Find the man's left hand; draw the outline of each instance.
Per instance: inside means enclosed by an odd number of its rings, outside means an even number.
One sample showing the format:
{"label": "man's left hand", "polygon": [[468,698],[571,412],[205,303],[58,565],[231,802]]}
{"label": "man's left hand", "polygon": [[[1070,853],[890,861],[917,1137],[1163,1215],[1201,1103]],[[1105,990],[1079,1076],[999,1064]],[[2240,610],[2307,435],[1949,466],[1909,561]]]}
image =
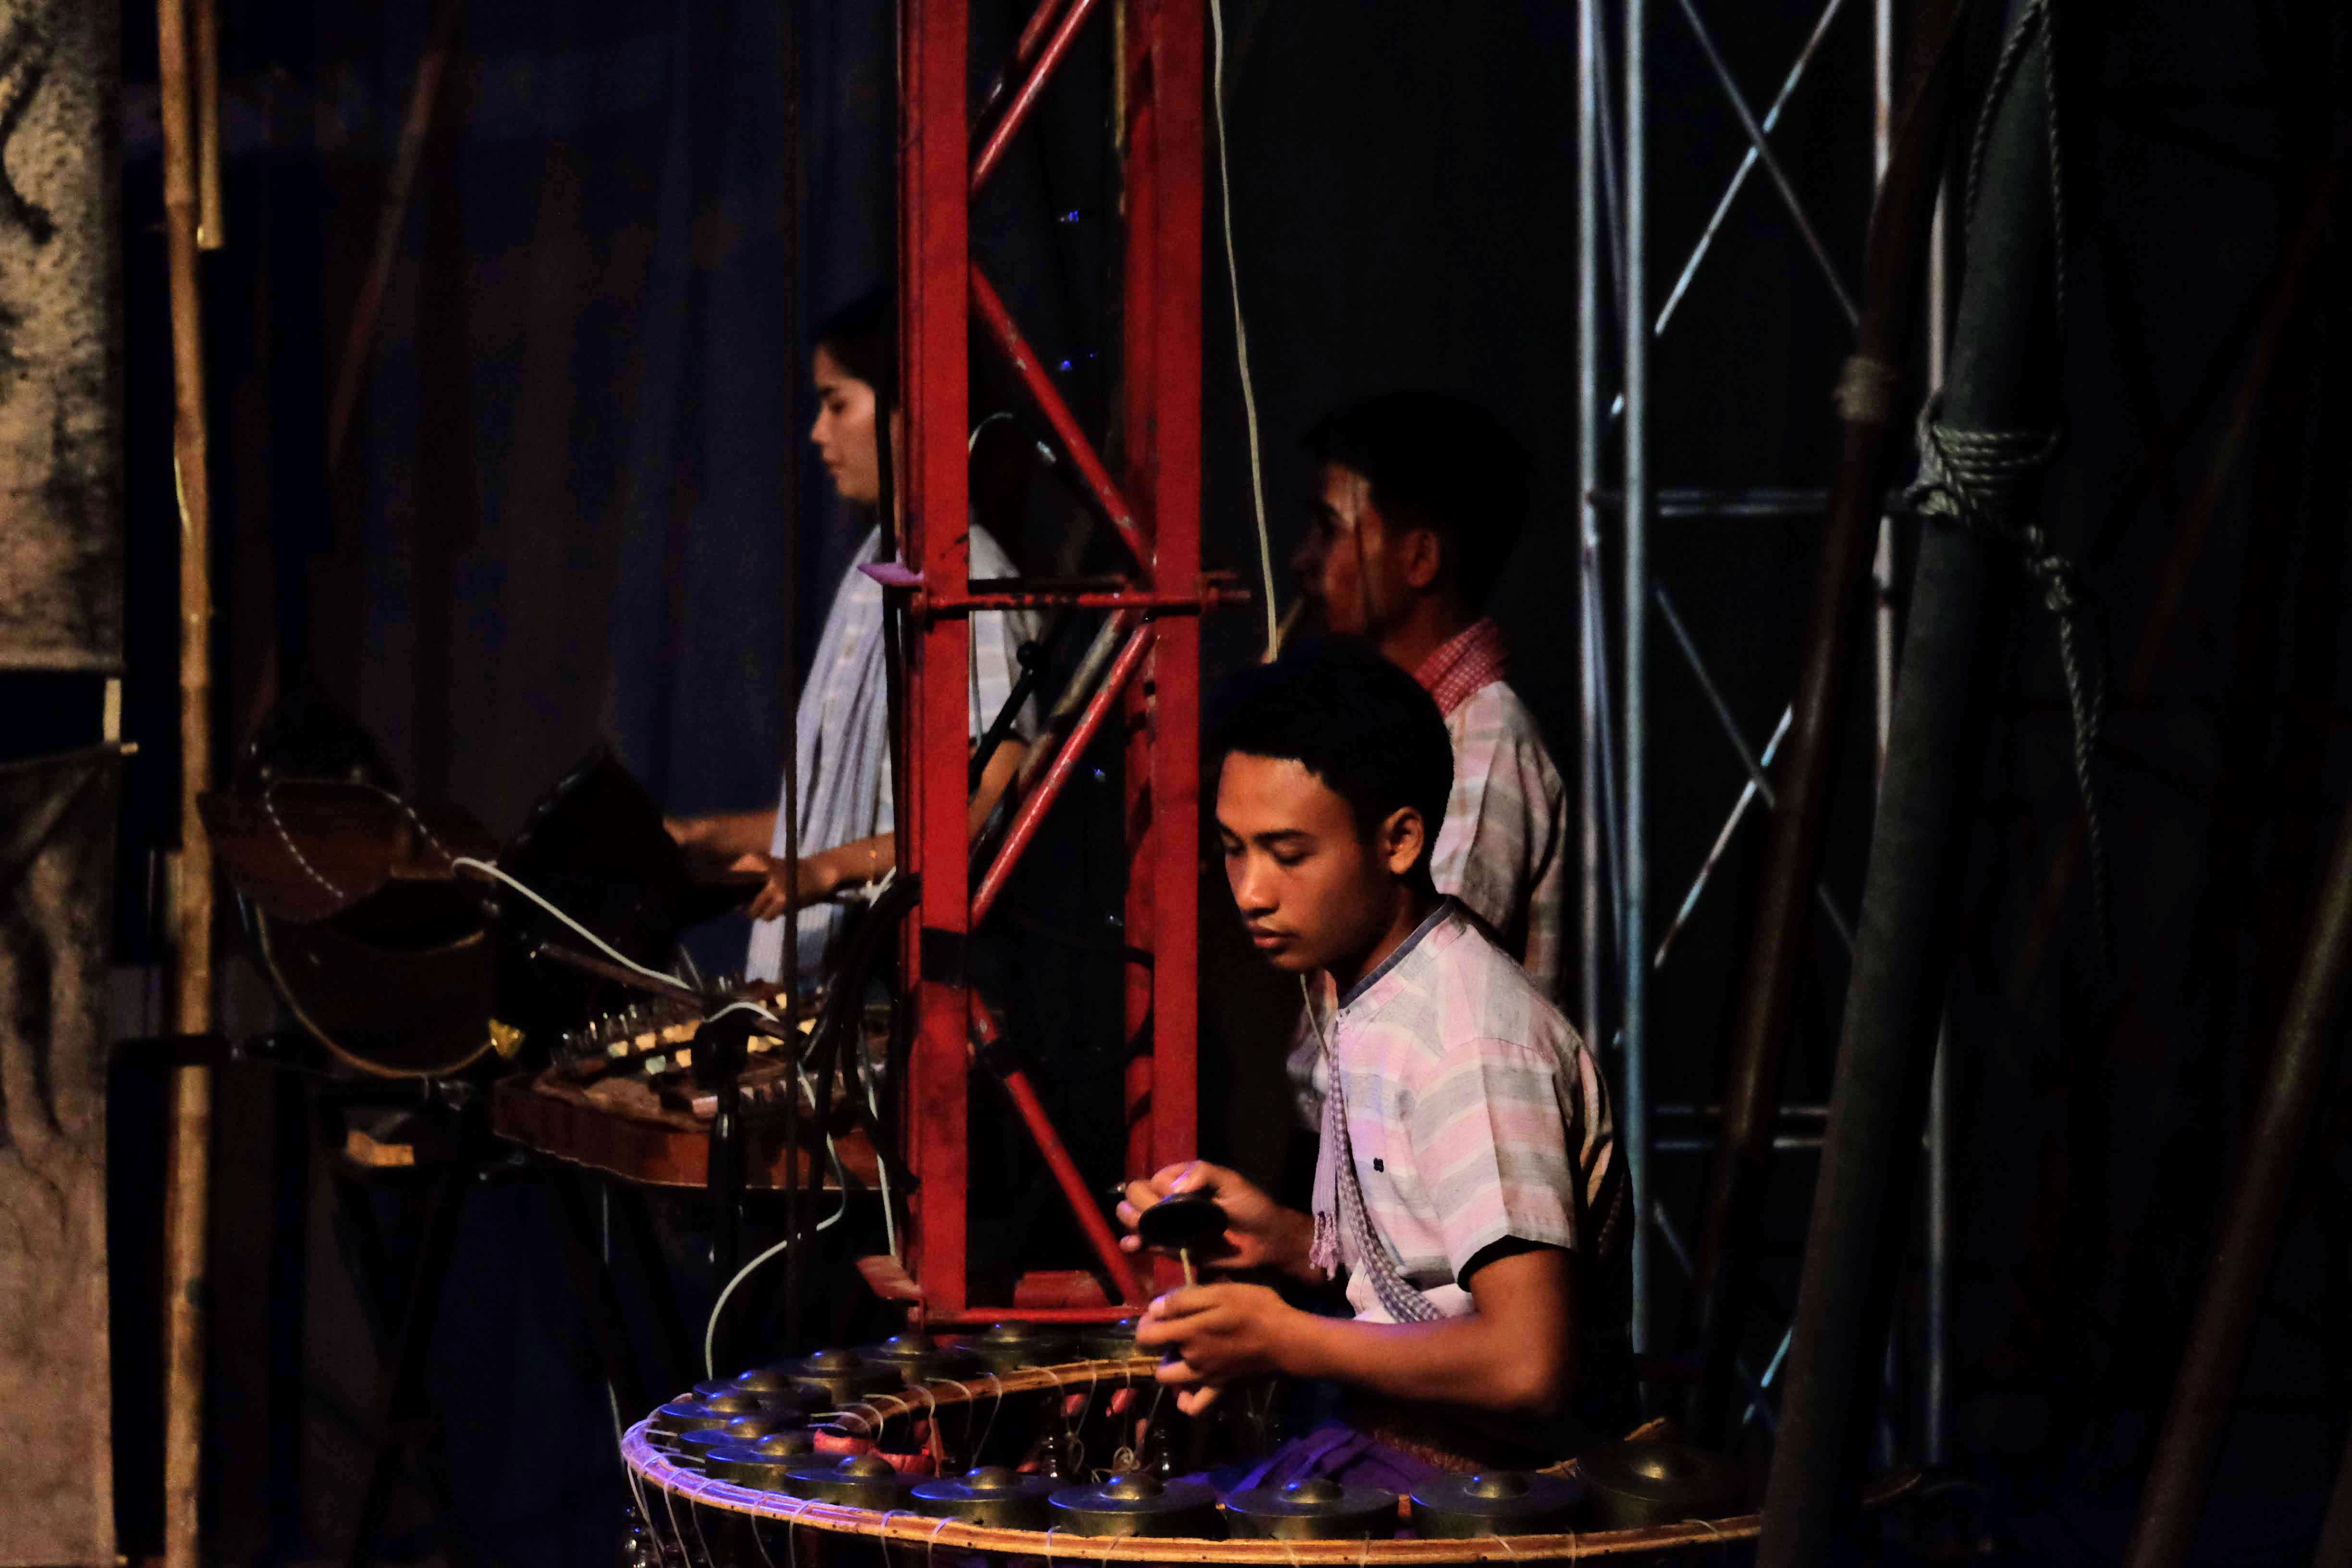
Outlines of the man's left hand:
{"label": "man's left hand", "polygon": [[1154,1300],[1139,1322],[1136,1337],[1139,1347],[1173,1349],[1178,1359],[1163,1363],[1156,1374],[1160,1382],[1183,1389],[1203,1384],[1213,1385],[1288,1370],[1285,1361],[1297,1323],[1307,1315],[1286,1304],[1275,1290],[1260,1285],[1221,1283],[1181,1289]]}

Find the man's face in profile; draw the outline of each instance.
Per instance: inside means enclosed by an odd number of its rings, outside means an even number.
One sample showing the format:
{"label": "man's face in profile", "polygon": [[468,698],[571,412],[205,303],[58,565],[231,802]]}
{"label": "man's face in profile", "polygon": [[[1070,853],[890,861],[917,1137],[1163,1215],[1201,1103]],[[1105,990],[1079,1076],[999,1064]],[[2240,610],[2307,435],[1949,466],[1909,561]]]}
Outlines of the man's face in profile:
{"label": "man's face in profile", "polygon": [[1326,630],[1341,636],[1373,637],[1397,600],[1390,567],[1389,531],[1371,498],[1371,486],[1362,474],[1339,463],[1324,463],[1318,470],[1316,491],[1309,508],[1309,526],[1290,563],[1300,591],[1321,617]]}
{"label": "man's face in profile", "polygon": [[1295,759],[1264,757],[1238,751],[1227,754],[1221,766],[1214,812],[1224,865],[1236,906],[1255,947],[1280,971],[1303,973],[1327,968],[1374,943],[1393,913],[1397,884],[1421,857],[1423,826],[1419,812],[1404,807],[1367,834],[1348,800]]}

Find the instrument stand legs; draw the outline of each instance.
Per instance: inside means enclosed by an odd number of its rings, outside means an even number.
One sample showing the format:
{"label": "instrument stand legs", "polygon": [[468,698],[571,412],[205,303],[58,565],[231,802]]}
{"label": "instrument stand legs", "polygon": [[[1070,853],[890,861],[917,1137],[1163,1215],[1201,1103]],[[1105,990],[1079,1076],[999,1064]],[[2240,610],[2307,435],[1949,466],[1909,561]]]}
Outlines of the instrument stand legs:
{"label": "instrument stand legs", "polygon": [[427,1193],[409,1289],[398,1310],[400,1324],[383,1364],[373,1412],[375,1450],[345,1563],[352,1568],[368,1568],[405,1458],[415,1455],[434,1496],[451,1559],[461,1560],[465,1554],[455,1526],[454,1499],[441,1426],[428,1407],[424,1376],[443,1288],[446,1279],[465,1193],[473,1173],[459,1164],[436,1173]]}
{"label": "instrument stand legs", "polygon": [[701,1366],[669,1267],[644,1190],[627,1180],[604,1179],[604,1186],[625,1236],[625,1242],[637,1257],[653,1310],[659,1348],[668,1358],[668,1368],[681,1389],[695,1380]]}
{"label": "instrument stand legs", "polygon": [[[566,1262],[610,1393],[625,1423],[635,1420],[649,1407],[642,1368],[633,1352],[610,1261],[603,1255],[598,1226],[590,1199],[587,1178],[573,1168],[551,1163],[544,1176],[562,1213],[562,1237]],[[654,1292],[658,1298],[667,1280],[651,1280]],[[649,1274],[659,1267],[658,1258],[649,1259]]]}

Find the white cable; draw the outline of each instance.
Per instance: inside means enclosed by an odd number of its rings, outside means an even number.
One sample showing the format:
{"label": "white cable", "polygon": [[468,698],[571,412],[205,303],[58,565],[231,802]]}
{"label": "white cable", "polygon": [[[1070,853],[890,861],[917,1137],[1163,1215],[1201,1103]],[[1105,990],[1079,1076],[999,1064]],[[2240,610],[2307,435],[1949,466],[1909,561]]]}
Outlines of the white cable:
{"label": "white cable", "polygon": [[[707,1322],[704,1350],[706,1376],[715,1378],[715,1334],[725,1306],[735,1290],[760,1267],[787,1250],[794,1238],[789,1235],[742,1266],[719,1295]],[[841,1198],[834,1214],[817,1224],[810,1234],[822,1233],[839,1222],[847,1211],[848,1198],[846,1177],[831,1133],[825,1133],[825,1146],[835,1174]],[[814,1112],[816,1096],[803,1068],[796,1073],[799,1085],[806,1092]]]}
{"label": "white cable", "polygon": [[1273,658],[1279,637],[1274,569],[1265,500],[1258,419],[1239,285],[1233,226],[1223,78],[1224,37],[1222,0],[1210,0],[1213,59],[1212,87],[1215,121],[1223,236],[1233,313],[1237,363],[1245,416],[1254,512],[1263,582],[1267,658]]}
{"label": "white cable", "polygon": [[[891,1257],[897,1260],[900,1256],[893,1210],[893,1202],[888,1184],[887,1158],[877,1158],[877,1170],[879,1182],[887,1248]],[[859,1075],[869,1110],[878,1124],[880,1114],[870,1059],[861,1040],[858,1048]]]}
{"label": "white cable", "polygon": [[756,999],[745,998],[731,1002],[704,1018],[701,1023],[706,1026],[735,1012],[751,1012],[772,1023],[781,1023],[772,1010]]}
{"label": "white cable", "polygon": [[487,874],[520,893],[614,961],[636,973],[674,985],[682,984],[676,975],[653,969],[628,957],[562,910],[510,874],[492,863],[469,857],[457,857],[449,861],[453,868],[476,869]]}

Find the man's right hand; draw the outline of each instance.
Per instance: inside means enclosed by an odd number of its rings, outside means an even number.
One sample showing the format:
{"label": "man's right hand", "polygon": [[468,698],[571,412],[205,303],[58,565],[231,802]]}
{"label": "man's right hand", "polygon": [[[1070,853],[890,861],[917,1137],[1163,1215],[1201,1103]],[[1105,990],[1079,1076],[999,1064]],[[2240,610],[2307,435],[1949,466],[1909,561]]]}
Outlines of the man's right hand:
{"label": "man's right hand", "polygon": [[1142,1246],[1133,1231],[1142,1209],[1174,1193],[1202,1193],[1215,1199],[1226,1215],[1225,1251],[1214,1260],[1214,1268],[1225,1272],[1267,1268],[1308,1281],[1319,1279],[1307,1264],[1314,1226],[1309,1216],[1281,1205],[1234,1170],[1194,1160],[1166,1166],[1145,1180],[1129,1182],[1116,1215],[1130,1233],[1119,1238],[1122,1249],[1133,1252]]}

